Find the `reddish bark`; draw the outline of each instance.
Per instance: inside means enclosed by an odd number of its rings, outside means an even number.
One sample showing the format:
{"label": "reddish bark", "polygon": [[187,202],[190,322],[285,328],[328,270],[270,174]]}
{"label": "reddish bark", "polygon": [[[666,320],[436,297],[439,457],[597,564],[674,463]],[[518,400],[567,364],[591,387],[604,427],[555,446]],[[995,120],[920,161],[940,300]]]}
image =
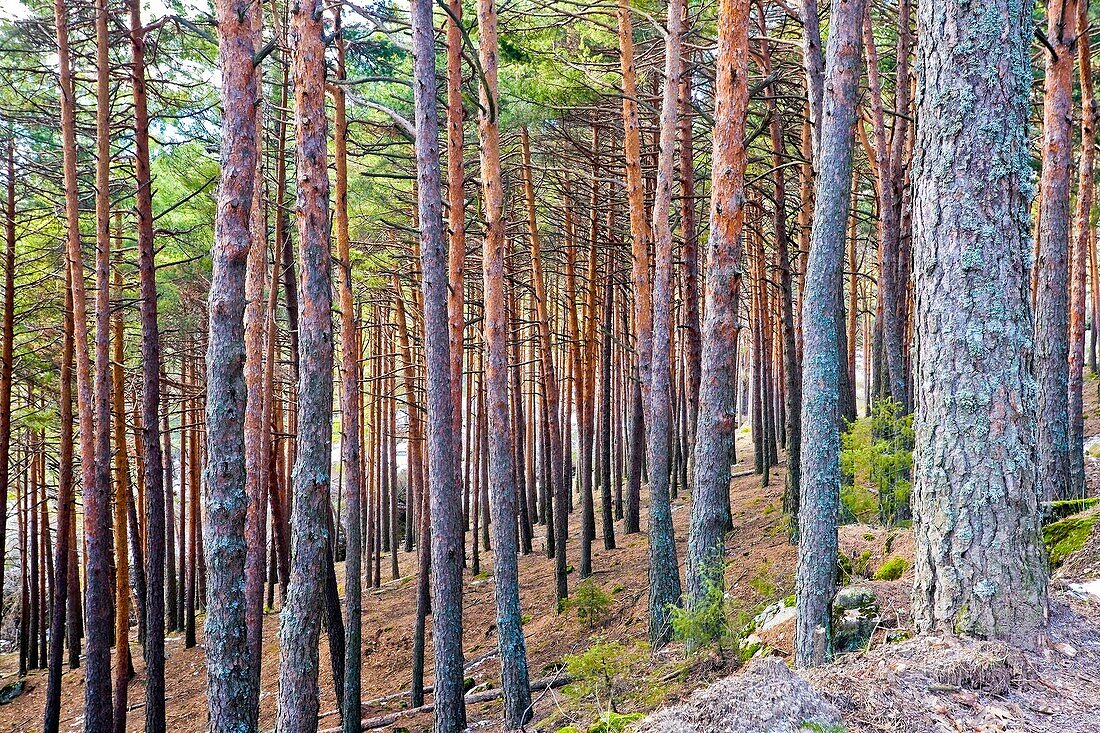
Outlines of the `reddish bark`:
{"label": "reddish bark", "polygon": [[[206,530],[203,542],[207,566],[211,569],[208,592],[210,601],[204,627],[208,677],[208,702],[212,730],[244,730],[249,728],[251,691],[245,580],[247,547],[245,537],[247,511],[245,441],[246,389],[244,363],[247,258],[252,244],[251,219],[257,167],[257,75],[252,59],[261,42],[257,6],[245,0],[218,0],[216,7],[222,86],[221,173],[213,250],[213,267],[209,303],[209,334],[207,357],[206,445]],[[194,627],[192,619],[196,578],[190,577],[188,585],[188,633]],[[195,462],[198,446],[193,439],[190,459]],[[190,526],[197,527],[199,517],[193,509]],[[194,496],[198,488],[193,479],[189,489]]]}

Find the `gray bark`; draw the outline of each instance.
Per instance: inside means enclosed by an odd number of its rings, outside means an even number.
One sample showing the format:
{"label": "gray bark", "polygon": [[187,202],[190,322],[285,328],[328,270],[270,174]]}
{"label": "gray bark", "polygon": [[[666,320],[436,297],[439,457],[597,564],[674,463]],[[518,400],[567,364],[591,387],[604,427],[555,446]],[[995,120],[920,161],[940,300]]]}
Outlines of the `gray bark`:
{"label": "gray bark", "polygon": [[862,47],[861,27],[865,0],[833,0],[826,63],[826,79],[821,122],[813,223],[810,250],[805,278],[803,340],[802,467],[799,521],[800,546],[796,585],[798,611],[795,656],[798,666],[815,665],[825,660],[813,638],[823,630],[827,657],[830,637],[830,606],[835,591],[837,554],[837,519],[840,483],[839,460],[840,373],[839,362],[839,338],[843,325],[838,317],[851,179],[852,146]]}
{"label": "gray bark", "polygon": [[1031,67],[1028,54],[1032,30],[1029,6],[1006,0],[994,0],[982,5],[954,0],[922,0],[919,5],[918,108],[914,200],[916,378],[917,390],[913,504],[916,545],[913,608],[917,628],[1033,643],[1045,622],[1047,569],[1040,542],[1036,461],[1036,384],[1030,370],[1034,344],[1029,306],[1029,208],[1032,195],[1027,132]]}

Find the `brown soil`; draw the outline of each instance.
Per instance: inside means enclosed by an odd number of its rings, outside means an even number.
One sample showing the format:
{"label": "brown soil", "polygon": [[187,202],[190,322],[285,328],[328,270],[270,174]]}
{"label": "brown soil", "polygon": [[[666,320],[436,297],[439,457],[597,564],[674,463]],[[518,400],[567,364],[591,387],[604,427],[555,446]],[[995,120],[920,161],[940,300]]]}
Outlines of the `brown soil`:
{"label": "brown soil", "polygon": [[[542,554],[544,529],[536,526],[535,554],[520,558],[520,588],[532,678],[548,675],[561,666],[562,656],[584,650],[596,640],[631,642],[646,638],[647,551],[643,505],[643,534],[622,535],[622,522],[616,522],[617,550],[604,550],[598,526],[593,551],[594,581],[614,597],[613,609],[606,620],[594,629],[583,625],[571,614],[556,614],[553,563]],[[784,482],[782,466],[772,472],[770,486],[761,488],[757,475],[738,476],[733,482],[731,495],[734,525],[729,544],[731,604],[748,610],[792,592],[796,550],[786,539],[785,520],[779,508]],[[365,593],[363,619],[363,697],[364,719],[407,707],[410,681],[412,634],[415,611],[414,554],[398,553],[402,578]],[[200,630],[198,648],[184,650],[182,635],[171,635],[166,646],[167,730],[181,733],[206,730],[206,677]],[[467,575],[464,609],[467,676],[492,686],[499,686],[492,579]],[[46,682],[44,670],[29,674],[26,692],[10,705],[0,707],[0,733],[21,733],[40,729]],[[655,656],[655,663],[684,668],[666,685],[668,695],[652,705],[674,700],[700,683],[728,674],[734,661],[705,659],[685,669],[678,649]],[[265,645],[261,705],[261,730],[274,729],[278,658],[278,613],[269,613],[265,619]],[[566,725],[575,714],[583,718],[590,711],[575,711],[559,690],[536,695],[535,715],[539,730]],[[63,679],[62,730],[81,730],[84,689],[82,670],[66,671]],[[321,634],[321,729],[338,725],[326,640]],[[139,647],[133,647],[136,676],[131,683],[128,731],[142,731],[144,670]],[[679,557],[683,562],[688,514],[687,499],[682,492],[672,505]],[[501,708],[498,701],[468,706],[469,723],[499,721]],[[405,716],[395,725],[413,731],[430,730],[431,715]],[[16,655],[0,656],[0,686],[15,679]],[[579,555],[579,526],[572,529],[568,557],[575,564]],[[482,553],[483,569],[491,570],[491,553]],[[569,578],[571,590],[581,581],[575,572]],[[735,474],[752,468],[744,462],[734,467]],[[429,646],[427,684],[431,683],[431,654]],[[741,455],[751,456],[751,446],[741,445]],[[397,696],[378,703],[378,698]]]}

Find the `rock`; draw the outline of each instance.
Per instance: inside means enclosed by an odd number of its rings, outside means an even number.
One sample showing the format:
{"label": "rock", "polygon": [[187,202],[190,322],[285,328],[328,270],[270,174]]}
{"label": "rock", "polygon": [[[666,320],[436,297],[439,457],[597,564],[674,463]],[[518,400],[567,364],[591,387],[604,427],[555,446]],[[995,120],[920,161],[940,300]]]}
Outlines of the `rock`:
{"label": "rock", "polygon": [[847,586],[838,592],[833,604],[833,647],[835,652],[844,653],[858,651],[866,648],[875,629],[880,624],[879,609],[873,590],[858,586]]}
{"label": "rock", "polygon": [[851,610],[863,609],[872,606],[877,606],[874,591],[868,588],[854,585],[842,588],[838,591],[834,600],[833,605],[834,609]]}
{"label": "rock", "polygon": [[8,683],[0,689],[0,705],[6,705],[13,702],[25,691],[26,679],[19,679]]}

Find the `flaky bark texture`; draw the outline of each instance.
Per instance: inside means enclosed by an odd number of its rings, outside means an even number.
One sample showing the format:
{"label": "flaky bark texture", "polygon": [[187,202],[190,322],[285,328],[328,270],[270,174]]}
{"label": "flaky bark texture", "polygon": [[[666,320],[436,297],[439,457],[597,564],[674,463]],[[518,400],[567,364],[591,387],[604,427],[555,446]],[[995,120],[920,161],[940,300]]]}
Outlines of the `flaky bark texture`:
{"label": "flaky bark texture", "polygon": [[1032,645],[1045,622],[1047,569],[1040,541],[1035,455],[1035,385],[1029,366],[1034,346],[1028,300],[1030,176],[1027,131],[1031,69],[1028,52],[1033,29],[1028,6],[1009,0],[992,0],[983,6],[958,0],[922,0],[919,4],[918,109],[914,195],[916,380],[920,386],[916,408],[913,504],[916,547],[913,610],[917,628],[1002,638]]}
{"label": "flaky bark texture", "polygon": [[826,80],[820,129],[814,215],[804,292],[801,498],[799,516],[799,562],[795,580],[798,603],[795,656],[798,666],[821,664],[828,655],[830,636],[830,609],[836,581],[837,528],[840,482],[839,460],[840,374],[839,324],[836,311],[840,306],[845,233],[851,183],[852,141],[859,81],[864,0],[833,0],[826,63]]}
{"label": "flaky bark texture", "polygon": [[[347,135],[346,101],[343,86],[333,84],[334,114],[334,144],[336,201],[335,208],[336,238],[339,276],[338,289],[341,324],[340,400],[341,410],[341,458],[344,502],[346,629],[344,696],[342,703],[342,723],[345,733],[358,733],[360,726],[362,694],[361,672],[362,582],[361,574],[363,549],[361,526],[362,508],[360,498],[361,471],[359,361],[351,262],[348,204]],[[346,78],[344,41],[340,37],[337,41],[337,71],[341,81]],[[336,18],[339,25],[340,15],[337,6]]]}
{"label": "flaky bark texture", "polygon": [[[244,328],[246,405],[244,417],[245,487],[247,506],[245,525],[246,556],[245,570],[246,617],[248,656],[248,718],[250,726],[255,727],[258,722],[263,643],[263,593],[266,567],[268,494],[269,488],[269,456],[265,439],[269,427],[264,419],[265,403],[264,390],[266,313],[264,287],[267,274],[267,237],[263,182],[263,158],[259,147],[263,138],[262,77],[258,71],[256,80],[257,110],[255,117],[257,148],[253,197],[250,210],[250,246],[246,262]],[[261,23],[261,13],[253,15],[253,22]]]}
{"label": "flaky bark texture", "polygon": [[[250,224],[257,162],[256,77],[251,58],[260,44],[256,5],[243,0],[223,0],[217,4],[219,57],[222,73],[221,177],[212,256],[213,266],[209,305],[209,333],[207,359],[205,506],[203,547],[209,572],[207,613],[204,626],[211,730],[237,733],[248,731],[256,724],[249,722],[250,681],[247,644],[245,581],[246,557],[245,415],[244,328],[246,265],[252,241]],[[198,446],[192,441],[192,454]]]}
{"label": "flaky bark texture", "polygon": [[646,414],[647,452],[650,486],[648,539],[649,551],[649,637],[651,644],[659,647],[671,639],[671,627],[668,620],[670,607],[680,603],[681,587],[673,531],[670,502],[671,436],[673,418],[671,398],[671,355],[673,347],[672,302],[674,297],[672,277],[673,264],[670,214],[674,173],[678,99],[682,60],[683,0],[670,0],[667,13],[667,36],[665,54],[665,79],[661,111],[658,162],[653,210],[653,226],[655,249],[651,304],[652,312],[651,352],[659,356],[650,360],[649,389]]}
{"label": "flaky bark texture", "polygon": [[724,0],[719,4],[717,67],[710,226],[707,248],[707,267],[698,424],[694,449],[694,471],[687,562],[688,603],[693,606],[704,598],[711,586],[722,589],[724,578],[724,531],[730,519],[726,514],[724,496],[728,496],[733,446],[736,428],[737,360],[742,248],[741,236],[744,220],[744,176],[747,163],[743,141],[748,100],[747,76],[749,0]]}
{"label": "flaky bark texture", "polygon": [[293,479],[291,576],[285,606],[280,621],[280,670],[278,729],[284,733],[315,733],[318,722],[318,640],[329,549],[329,497],[332,421],[333,354],[328,162],[327,147],[328,129],[325,104],[325,43],[320,0],[304,0],[294,7],[291,32],[294,60],[297,201],[296,215],[299,244],[300,309],[299,332],[298,434]]}
{"label": "flaky bark texture", "polygon": [[508,335],[504,273],[506,250],[503,183],[501,177],[497,82],[498,53],[497,20],[494,0],[478,0],[479,58],[484,75],[479,123],[482,186],[486,225],[483,247],[484,330],[485,352],[485,403],[488,431],[488,482],[493,514],[492,526],[495,545],[493,570],[498,643],[504,696],[504,722],[507,730],[521,729],[532,714],[525,641],[522,626],[518,579],[516,506],[517,496],[513,478],[512,430],[509,408]]}
{"label": "flaky bark texture", "polygon": [[145,530],[145,553],[147,590],[144,655],[146,667],[145,706],[145,730],[149,733],[165,733],[164,695],[165,541],[165,523],[164,470],[159,428],[160,378],[160,358],[152,200],[152,183],[149,148],[149,124],[145,74],[145,31],[141,16],[141,0],[129,0],[134,107],[134,156],[136,229],[139,262],[142,377],[141,402],[142,421],[141,442],[143,455]]}
{"label": "flaky bark texture", "polygon": [[[433,5],[431,0],[412,0],[411,11],[413,42],[417,181],[425,344],[428,469],[430,498],[424,505],[430,516],[430,539],[421,532],[421,542],[430,542],[433,639],[435,670],[435,730],[439,733],[460,733],[466,726],[463,680],[462,625],[462,561],[464,553],[461,497],[452,452],[454,448],[448,308],[448,284],[447,251],[443,229],[436,93]],[[422,573],[427,571],[426,563],[421,563]]]}
{"label": "flaky bark texture", "polygon": [[[1070,294],[1068,422],[1068,459],[1069,492],[1072,497],[1084,497],[1086,493],[1084,466],[1083,381],[1085,353],[1086,307],[1086,268],[1092,233],[1090,218],[1094,201],[1095,151],[1097,108],[1092,77],[1090,33],[1084,32],[1078,38],[1079,66],[1082,110],[1081,125],[1081,154],[1079,163],[1077,204],[1072,235]],[[1088,1],[1078,1],[1078,27],[1087,28]],[[1095,333],[1097,313],[1093,314]]]}
{"label": "flaky bark texture", "polygon": [[[108,14],[106,0],[99,0],[96,5],[96,61],[97,77],[95,230],[96,234],[96,310],[94,391],[90,383],[85,303],[75,307],[77,297],[74,289],[78,383],[80,372],[84,372],[83,386],[78,386],[78,402],[81,413],[80,431],[86,561],[87,635],[85,712],[85,730],[105,731],[113,729],[113,712],[111,706],[110,655],[112,619],[112,605],[110,512],[110,405],[109,338],[110,160]],[[70,233],[69,252],[74,263],[72,283],[83,291],[83,268],[79,258],[79,232]],[[76,195],[75,170],[71,192]],[[61,63],[68,65],[67,52]],[[70,227],[79,223],[70,218]]]}
{"label": "flaky bark texture", "polygon": [[644,440],[644,414],[649,385],[649,365],[651,349],[653,303],[649,269],[650,225],[646,216],[645,185],[641,165],[640,125],[637,101],[637,76],[629,0],[618,0],[617,18],[623,91],[622,106],[624,129],[623,147],[626,189],[630,219],[632,270],[631,281],[634,298],[634,333],[638,383],[634,388],[631,432],[632,464],[624,522],[624,533],[639,532],[640,451]]}
{"label": "flaky bark texture", "polygon": [[1076,31],[1077,0],[1062,0],[1049,3],[1047,33],[1051,49],[1045,52],[1043,143],[1039,209],[1035,305],[1035,371],[1038,382],[1038,485],[1046,499],[1063,499],[1070,497],[1068,425],[1068,383],[1069,373],[1067,327],[1068,304],[1067,291],[1070,211],[1073,105],[1073,60]]}

